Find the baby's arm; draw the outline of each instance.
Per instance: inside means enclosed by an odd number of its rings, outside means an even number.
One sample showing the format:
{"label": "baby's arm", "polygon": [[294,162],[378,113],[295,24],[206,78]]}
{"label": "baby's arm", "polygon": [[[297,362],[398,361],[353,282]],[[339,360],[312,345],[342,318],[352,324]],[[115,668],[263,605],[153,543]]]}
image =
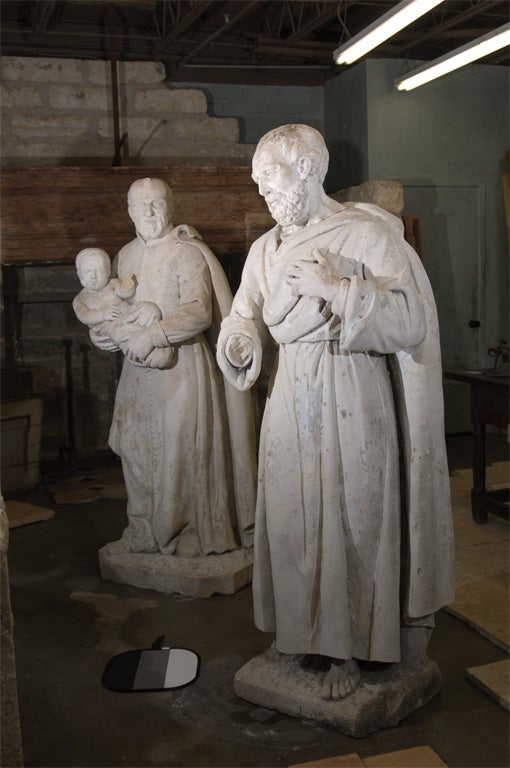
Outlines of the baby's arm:
{"label": "baby's arm", "polygon": [[127,275],[122,280],[114,278],[111,282],[112,284],[115,280],[115,291],[117,296],[122,299],[128,301],[132,300],[135,295],[137,286],[136,275]]}

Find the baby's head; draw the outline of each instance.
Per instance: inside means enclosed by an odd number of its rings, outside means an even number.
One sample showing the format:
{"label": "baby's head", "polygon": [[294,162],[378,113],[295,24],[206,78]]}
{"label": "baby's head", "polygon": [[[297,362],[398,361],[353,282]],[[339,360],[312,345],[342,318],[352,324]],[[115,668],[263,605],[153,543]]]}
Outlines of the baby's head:
{"label": "baby's head", "polygon": [[105,287],[110,278],[111,268],[110,258],[107,252],[99,248],[87,248],[80,251],[77,256],[75,261],[77,273],[81,284],[84,288],[91,290],[99,290]]}

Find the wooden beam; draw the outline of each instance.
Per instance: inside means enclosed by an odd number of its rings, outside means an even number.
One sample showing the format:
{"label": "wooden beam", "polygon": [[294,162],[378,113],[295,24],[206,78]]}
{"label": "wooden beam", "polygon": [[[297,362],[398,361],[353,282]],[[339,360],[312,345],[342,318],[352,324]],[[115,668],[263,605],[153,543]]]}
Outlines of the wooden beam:
{"label": "wooden beam", "polygon": [[274,224],[251,176],[251,168],[244,166],[189,166],[159,167],[44,167],[3,169],[0,196],[2,212],[2,264],[9,265],[52,263],[73,263],[78,250],[91,246],[104,247],[112,257],[124,245],[135,237],[134,228],[127,211],[127,192],[132,182],[144,176],[161,178],[168,182],[174,193],[174,225],[188,223],[196,227],[217,256],[224,260],[233,257],[244,258],[252,241]]}

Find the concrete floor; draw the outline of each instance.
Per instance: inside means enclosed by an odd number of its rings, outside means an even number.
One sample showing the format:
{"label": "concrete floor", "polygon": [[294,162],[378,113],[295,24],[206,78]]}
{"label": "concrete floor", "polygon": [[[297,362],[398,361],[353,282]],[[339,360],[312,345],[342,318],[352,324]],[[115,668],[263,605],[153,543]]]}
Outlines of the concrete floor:
{"label": "concrete floor", "polygon": [[[22,736],[26,766],[103,767],[132,766],[264,768],[289,765],[354,752],[363,757],[429,744],[451,768],[500,768],[508,765],[508,712],[466,679],[466,668],[506,659],[507,654],[456,618],[441,611],[430,645],[430,654],[438,663],[445,678],[441,694],[398,726],[358,740],[321,726],[262,709],[235,697],[232,676],[242,664],[268,646],[272,638],[254,629],[250,587],[233,596],[217,596],[204,600],[186,599],[101,581],[98,574],[97,549],[119,536],[125,524],[125,501],[103,499],[85,505],[55,505],[44,486],[29,494],[32,502],[57,509],[54,519],[11,530],[9,556]],[[192,648],[201,656],[200,678],[187,689],[154,693],[120,694],[102,688],[101,677],[107,661],[118,652],[150,646],[156,637],[165,633],[168,645]],[[469,443],[458,441],[450,465],[469,466]]]}

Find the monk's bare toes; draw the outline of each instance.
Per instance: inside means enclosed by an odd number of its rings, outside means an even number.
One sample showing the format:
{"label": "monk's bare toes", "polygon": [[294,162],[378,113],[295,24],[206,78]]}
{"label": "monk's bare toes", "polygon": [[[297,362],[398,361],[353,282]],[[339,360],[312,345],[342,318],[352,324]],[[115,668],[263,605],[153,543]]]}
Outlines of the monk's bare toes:
{"label": "monk's bare toes", "polygon": [[354,692],[360,684],[360,673],[358,665],[352,659],[344,662],[332,662],[330,668],[324,675],[321,690],[321,696],[322,698],[336,701],[346,697]]}

